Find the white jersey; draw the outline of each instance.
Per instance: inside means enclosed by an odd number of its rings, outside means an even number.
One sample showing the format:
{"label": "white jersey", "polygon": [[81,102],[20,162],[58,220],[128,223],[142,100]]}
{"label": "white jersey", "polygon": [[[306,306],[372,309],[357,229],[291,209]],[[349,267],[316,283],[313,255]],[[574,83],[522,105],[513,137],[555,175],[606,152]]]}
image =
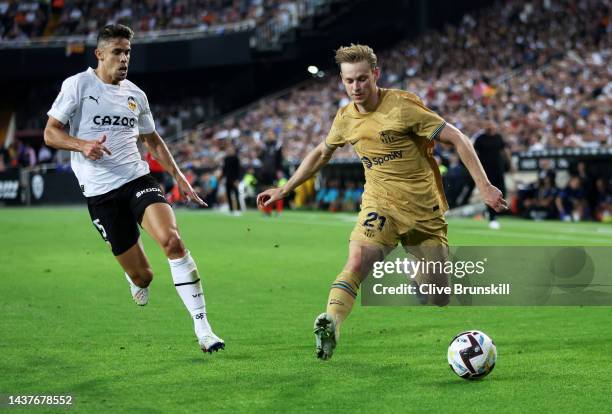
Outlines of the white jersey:
{"label": "white jersey", "polygon": [[95,161],[87,159],[81,152],[71,152],[71,165],[85,196],[90,197],[106,193],[148,173],[149,169],[148,164],[142,159],[137,146],[138,135],[152,132],[156,129],[145,93],[129,80],[122,80],[118,85],[106,84],[99,79],[91,67],[85,71],[68,78],[63,82],[61,91],[47,114],[65,124],[70,123],[70,135],[85,140],[97,140],[106,135],[105,145],[113,155],[104,154],[101,159]]}

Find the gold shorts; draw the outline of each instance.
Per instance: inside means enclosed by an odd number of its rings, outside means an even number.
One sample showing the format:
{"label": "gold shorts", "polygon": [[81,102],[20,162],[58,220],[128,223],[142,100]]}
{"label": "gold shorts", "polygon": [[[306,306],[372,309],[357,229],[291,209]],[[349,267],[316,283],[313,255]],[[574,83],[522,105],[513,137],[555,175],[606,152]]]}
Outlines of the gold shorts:
{"label": "gold shorts", "polygon": [[420,220],[408,212],[398,207],[390,200],[379,201],[373,197],[364,197],[358,219],[350,237],[350,241],[361,241],[387,247],[396,247],[399,241],[403,246],[448,246],[447,232],[448,224],[442,214],[424,220]]}

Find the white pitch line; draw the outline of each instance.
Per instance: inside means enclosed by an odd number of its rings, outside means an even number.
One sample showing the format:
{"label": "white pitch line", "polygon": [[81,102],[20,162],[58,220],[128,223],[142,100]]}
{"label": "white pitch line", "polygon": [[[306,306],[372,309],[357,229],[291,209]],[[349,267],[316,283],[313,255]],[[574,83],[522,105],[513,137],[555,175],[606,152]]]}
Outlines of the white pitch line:
{"label": "white pitch line", "polygon": [[[499,235],[504,237],[528,239],[547,240],[553,239],[558,240],[563,240],[576,241],[576,237],[568,236],[570,235],[557,234],[539,235],[531,233],[517,232],[516,231],[506,232],[504,230],[498,231],[497,230],[494,235],[491,230],[461,229],[457,229],[453,232],[460,233],[466,233],[480,235],[486,237]],[[611,238],[597,238],[589,237],[587,241],[591,242],[612,243]],[[449,225],[449,232],[452,236],[453,231],[453,227]]]}

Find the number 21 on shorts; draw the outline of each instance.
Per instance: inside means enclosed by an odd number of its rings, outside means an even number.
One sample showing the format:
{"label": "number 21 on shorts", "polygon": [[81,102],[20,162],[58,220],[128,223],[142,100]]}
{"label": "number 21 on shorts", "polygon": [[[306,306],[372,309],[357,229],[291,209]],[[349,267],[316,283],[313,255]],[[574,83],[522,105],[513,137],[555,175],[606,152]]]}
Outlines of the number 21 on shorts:
{"label": "number 21 on shorts", "polygon": [[374,227],[375,226],[374,222],[378,221],[378,231],[382,231],[384,226],[386,222],[386,217],[378,214],[379,213],[373,212],[369,212],[366,219],[363,223],[363,226],[370,229]]}

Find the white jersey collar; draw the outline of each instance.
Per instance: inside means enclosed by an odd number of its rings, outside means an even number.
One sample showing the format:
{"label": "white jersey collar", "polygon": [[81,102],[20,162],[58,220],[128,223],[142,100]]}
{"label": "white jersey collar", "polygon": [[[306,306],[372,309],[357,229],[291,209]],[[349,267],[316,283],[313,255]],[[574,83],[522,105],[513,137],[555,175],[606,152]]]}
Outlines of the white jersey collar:
{"label": "white jersey collar", "polygon": [[103,82],[97,75],[94,69],[90,67],[88,67],[87,72],[91,76],[96,79],[97,82],[107,88],[115,90],[120,88],[123,81],[120,81],[120,83],[116,85]]}

